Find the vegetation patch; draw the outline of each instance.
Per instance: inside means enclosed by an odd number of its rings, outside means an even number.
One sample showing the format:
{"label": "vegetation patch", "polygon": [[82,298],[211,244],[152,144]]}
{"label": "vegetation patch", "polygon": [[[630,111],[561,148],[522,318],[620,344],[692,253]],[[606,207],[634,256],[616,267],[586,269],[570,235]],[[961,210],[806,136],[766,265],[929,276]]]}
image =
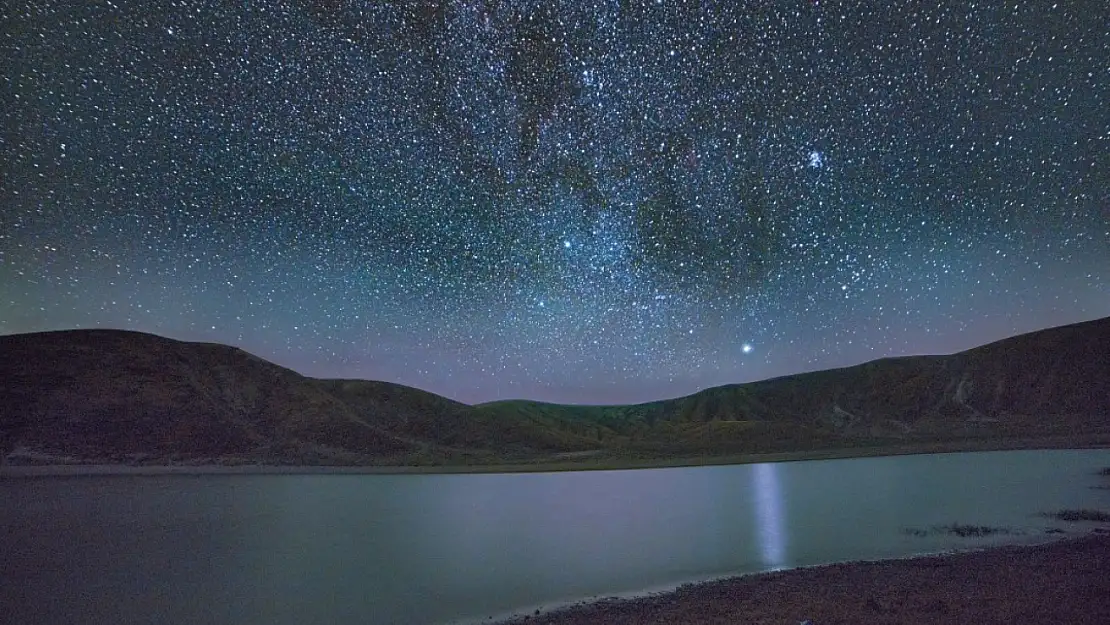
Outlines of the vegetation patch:
{"label": "vegetation patch", "polygon": [[934,535],[952,535],[962,537],[983,537],[993,535],[1007,535],[1015,533],[1011,528],[953,523],[945,525],[936,525],[927,529],[919,528],[903,528],[902,533],[910,536],[923,537]]}
{"label": "vegetation patch", "polygon": [[1106,522],[1110,522],[1110,513],[1099,510],[1091,509],[1066,509],[1049,513],[1045,513],[1048,517],[1063,521],[1076,522],[1083,521]]}

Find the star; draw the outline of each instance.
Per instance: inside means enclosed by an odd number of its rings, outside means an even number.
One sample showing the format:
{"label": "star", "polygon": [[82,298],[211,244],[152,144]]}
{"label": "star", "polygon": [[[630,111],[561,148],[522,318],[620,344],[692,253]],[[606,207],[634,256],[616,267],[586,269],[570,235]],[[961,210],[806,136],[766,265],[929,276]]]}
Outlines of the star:
{"label": "star", "polygon": [[[136,3],[113,3],[109,20],[82,2],[14,0],[0,58],[18,59],[5,75],[0,226],[0,333],[109,326],[237,346],[309,376],[384,379],[470,402],[515,398],[604,403],[671,398],[703,388],[907,354],[952,352],[1016,333],[1110,315],[1110,244],[1102,170],[1110,88],[1099,51],[1110,48],[1110,32],[1074,3],[1024,3],[1018,12],[979,2],[959,11],[891,12],[878,2],[863,3],[844,21],[833,4],[672,3],[645,9],[617,2],[382,3],[367,12],[361,3],[166,3],[152,18]],[[937,60],[923,76],[921,58]]]}

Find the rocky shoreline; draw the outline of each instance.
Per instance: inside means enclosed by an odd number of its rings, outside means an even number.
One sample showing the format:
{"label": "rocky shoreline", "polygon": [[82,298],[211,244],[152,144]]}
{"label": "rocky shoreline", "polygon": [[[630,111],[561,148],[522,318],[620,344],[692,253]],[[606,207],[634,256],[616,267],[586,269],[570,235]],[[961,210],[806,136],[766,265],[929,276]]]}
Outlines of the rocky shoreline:
{"label": "rocky shoreline", "polygon": [[762,625],[797,625],[807,621],[813,625],[894,625],[926,623],[962,625],[1110,624],[1110,534],[1101,528],[1086,536],[1031,546],[1005,546],[982,551],[873,562],[846,563],[749,576],[685,586],[673,592],[632,599],[607,599],[506,621],[503,625]]}

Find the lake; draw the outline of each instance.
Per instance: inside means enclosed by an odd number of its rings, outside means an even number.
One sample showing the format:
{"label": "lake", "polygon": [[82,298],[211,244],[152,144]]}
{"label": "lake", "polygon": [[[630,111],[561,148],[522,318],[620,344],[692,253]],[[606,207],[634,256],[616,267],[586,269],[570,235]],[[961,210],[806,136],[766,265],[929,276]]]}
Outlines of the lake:
{"label": "lake", "polygon": [[[112,623],[206,624],[416,624],[475,619],[585,598],[667,589],[686,581],[846,560],[886,558],[991,544],[1045,540],[1051,526],[1074,531],[1088,526],[1051,521],[1038,513],[1065,508],[1110,508],[1110,490],[1092,488],[1110,481],[1094,473],[1110,463],[1110,450],[1054,450],[925,455],[747,465],[618,471],[466,475],[199,475],[14,478],[0,480],[0,600],[7,622],[27,624]],[[924,537],[907,531],[956,522],[1009,528],[1013,533],[971,539],[926,531]]]}

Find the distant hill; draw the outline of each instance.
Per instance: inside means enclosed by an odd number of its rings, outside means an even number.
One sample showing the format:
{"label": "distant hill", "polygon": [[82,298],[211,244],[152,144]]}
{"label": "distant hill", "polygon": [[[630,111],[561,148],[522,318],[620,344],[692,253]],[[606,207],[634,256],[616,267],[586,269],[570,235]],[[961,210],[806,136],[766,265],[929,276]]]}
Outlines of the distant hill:
{"label": "distant hill", "polygon": [[225,345],[181,342],[134,332],[93,330],[53,332],[0,337],[0,431],[8,449],[14,446],[42,455],[117,461],[177,458],[215,458],[248,457],[269,460],[301,460],[308,462],[347,457],[357,459],[400,456],[417,447],[415,442],[368,422],[344,402],[312,380]]}
{"label": "distant hill", "polygon": [[487,464],[604,458],[647,459],[888,446],[919,442],[1000,442],[1062,436],[1081,444],[1110,440],[1110,318],[1021,335],[953,355],[884,359],[857,366],[708,389],[687,397],[628,406],[569,406],[526,401],[506,401],[470,406],[409,387],[384,382],[311,379],[229,346],[178,341],[141,333],[111,330],[75,330],[0,337],[0,453],[11,463],[98,462],[102,463],[433,464]]}

